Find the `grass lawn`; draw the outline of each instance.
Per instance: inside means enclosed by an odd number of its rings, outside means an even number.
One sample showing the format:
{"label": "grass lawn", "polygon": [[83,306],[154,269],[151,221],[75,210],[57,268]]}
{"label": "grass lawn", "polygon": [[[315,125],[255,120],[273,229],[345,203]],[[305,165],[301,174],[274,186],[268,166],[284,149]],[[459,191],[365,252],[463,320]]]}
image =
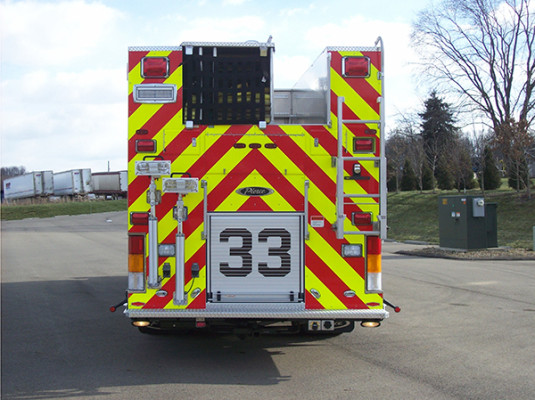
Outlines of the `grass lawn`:
{"label": "grass lawn", "polygon": [[[392,193],[388,195],[388,238],[398,240],[412,240],[423,241],[435,244],[439,244],[438,207],[438,193],[423,192],[408,192]],[[486,192],[485,199],[487,203],[497,203],[498,245],[529,249],[533,249],[533,226],[535,226],[535,192],[531,200],[527,200],[525,192],[517,193],[506,188],[506,183],[501,189]],[[49,203],[29,205],[1,205],[1,220],[8,220],[28,218],[44,218],[59,215],[71,215],[97,213],[111,211],[122,211],[127,209],[127,200],[118,200],[54,203]],[[465,194],[481,196],[481,192],[473,189]],[[460,195],[455,191],[441,192],[440,195]]]}
{"label": "grass lawn", "polygon": [[[415,240],[429,242],[435,244],[439,244],[438,207],[438,195],[462,195],[454,190],[450,192],[432,193],[409,192],[391,193],[388,197],[388,238],[398,240]],[[533,226],[535,226],[535,194],[532,194],[531,200],[527,200],[525,192],[517,193],[512,190],[499,190],[486,192],[484,197],[487,203],[497,203],[498,245],[531,249],[533,248]],[[481,191],[473,190],[465,194],[481,196]]]}
{"label": "grass lawn", "polygon": [[60,215],[73,215],[99,213],[113,211],[126,211],[127,207],[127,199],[120,199],[122,200],[91,201],[52,203],[35,204],[23,205],[2,205],[1,210],[1,220],[11,220],[29,218],[43,218],[52,217]]}

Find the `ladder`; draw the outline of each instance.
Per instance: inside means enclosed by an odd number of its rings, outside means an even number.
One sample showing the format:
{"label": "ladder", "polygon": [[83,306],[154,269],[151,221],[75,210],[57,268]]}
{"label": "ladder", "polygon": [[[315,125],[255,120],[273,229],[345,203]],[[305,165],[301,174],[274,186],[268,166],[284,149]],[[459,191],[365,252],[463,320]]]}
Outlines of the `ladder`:
{"label": "ladder", "polygon": [[[337,102],[337,149],[336,166],[337,170],[336,179],[336,209],[337,213],[336,226],[336,231],[337,239],[343,239],[344,235],[349,234],[358,234],[379,236],[386,240],[387,226],[386,212],[387,207],[386,168],[384,118],[384,90],[383,67],[382,65],[378,77],[381,81],[381,96],[376,100],[380,103],[379,114],[379,120],[352,120],[343,118],[343,111],[344,97],[338,97]],[[377,124],[380,134],[380,142],[379,157],[362,157],[344,156],[343,137],[343,128],[344,124]],[[344,186],[344,161],[373,161],[379,163],[379,193],[369,193],[365,194],[349,193],[345,193]],[[379,205],[379,214],[377,217],[378,223],[373,224],[373,230],[369,231],[351,230],[348,231],[344,230],[344,223],[346,216],[344,213],[344,203],[347,198],[353,199],[357,198],[378,199]],[[381,51],[383,51],[383,44],[381,38],[377,38],[376,46],[379,42]],[[355,205],[376,204],[378,203],[360,202],[356,201]],[[381,62],[383,65],[384,54],[382,54]]]}
{"label": "ladder", "polygon": [[[338,97],[337,110],[337,149],[336,166],[337,170],[336,179],[336,207],[337,211],[336,230],[337,239],[343,239],[344,235],[349,234],[359,234],[379,236],[384,240],[386,237],[386,176],[386,158],[384,155],[384,122],[382,117],[383,111],[382,97],[377,98],[380,103],[380,120],[351,120],[343,118],[343,111],[344,97]],[[377,124],[381,133],[379,157],[374,156],[370,157],[360,156],[344,156],[343,137],[343,128],[344,124]],[[368,193],[364,194],[350,193],[346,193],[344,189],[344,161],[373,161],[379,163],[379,193]],[[374,224],[374,228],[370,231],[350,230],[348,231],[344,230],[344,222],[346,218],[344,211],[345,200],[349,198],[353,199],[357,198],[378,199],[379,207],[378,224]],[[361,202],[356,201],[356,205],[375,204],[377,203]]]}

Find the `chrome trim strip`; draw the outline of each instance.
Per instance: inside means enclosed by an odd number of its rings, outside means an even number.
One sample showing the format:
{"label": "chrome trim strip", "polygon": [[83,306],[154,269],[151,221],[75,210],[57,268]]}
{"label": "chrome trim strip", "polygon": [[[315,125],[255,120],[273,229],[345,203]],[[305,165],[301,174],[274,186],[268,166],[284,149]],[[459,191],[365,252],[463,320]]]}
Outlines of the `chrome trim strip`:
{"label": "chrome trim strip", "polygon": [[377,310],[303,310],[297,311],[270,310],[265,308],[256,310],[252,309],[243,308],[241,303],[236,309],[212,309],[201,310],[197,309],[157,310],[132,310],[126,309],[124,313],[128,318],[237,318],[260,319],[264,318],[273,319],[352,319],[357,320],[368,319],[381,320],[389,317],[389,313],[385,309]]}

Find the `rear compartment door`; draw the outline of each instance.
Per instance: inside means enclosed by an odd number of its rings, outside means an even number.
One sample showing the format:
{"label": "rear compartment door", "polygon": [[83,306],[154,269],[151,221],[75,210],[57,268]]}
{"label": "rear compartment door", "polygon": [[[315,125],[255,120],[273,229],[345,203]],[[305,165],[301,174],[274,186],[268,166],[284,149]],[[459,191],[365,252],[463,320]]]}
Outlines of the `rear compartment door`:
{"label": "rear compartment door", "polygon": [[303,213],[250,213],[236,212],[234,213],[213,213],[209,215],[208,256],[208,301],[220,303],[294,303],[302,301],[304,256],[303,249]]}

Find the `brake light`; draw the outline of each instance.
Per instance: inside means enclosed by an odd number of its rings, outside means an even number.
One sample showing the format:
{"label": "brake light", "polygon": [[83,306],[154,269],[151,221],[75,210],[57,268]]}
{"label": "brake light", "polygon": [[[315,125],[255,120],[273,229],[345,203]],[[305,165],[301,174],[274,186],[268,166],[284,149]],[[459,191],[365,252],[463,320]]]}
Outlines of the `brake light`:
{"label": "brake light", "polygon": [[166,57],[144,57],[141,62],[141,74],[143,78],[167,78],[169,75],[169,59]]}
{"label": "brake light", "polygon": [[144,290],[145,284],[145,235],[129,235],[128,240],[128,289],[134,291],[140,291]]}
{"label": "brake light", "polygon": [[354,139],[354,152],[357,153],[371,153],[375,152],[375,142],[374,138],[368,137],[357,137],[355,138]]}
{"label": "brake light", "polygon": [[377,236],[367,236],[367,264],[366,287],[368,292],[382,292],[382,276],[381,243],[381,238]]}
{"label": "brake light", "polygon": [[347,57],[343,58],[342,65],[342,72],[344,77],[355,77],[366,78],[370,76],[370,60],[368,57],[364,57]]}

